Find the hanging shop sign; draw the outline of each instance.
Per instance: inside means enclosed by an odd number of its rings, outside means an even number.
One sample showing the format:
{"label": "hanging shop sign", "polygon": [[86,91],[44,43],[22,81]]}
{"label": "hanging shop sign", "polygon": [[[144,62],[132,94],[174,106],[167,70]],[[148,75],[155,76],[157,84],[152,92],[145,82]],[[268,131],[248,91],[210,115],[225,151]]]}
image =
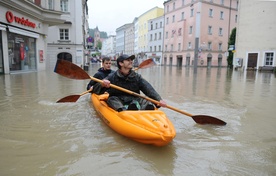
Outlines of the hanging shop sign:
{"label": "hanging shop sign", "polygon": [[14,15],[11,11],[7,11],[6,14],[6,18],[7,22],[12,23],[14,22],[19,24],[33,28],[37,27],[35,26],[37,25],[33,22],[29,21],[30,20],[24,17],[19,17]]}

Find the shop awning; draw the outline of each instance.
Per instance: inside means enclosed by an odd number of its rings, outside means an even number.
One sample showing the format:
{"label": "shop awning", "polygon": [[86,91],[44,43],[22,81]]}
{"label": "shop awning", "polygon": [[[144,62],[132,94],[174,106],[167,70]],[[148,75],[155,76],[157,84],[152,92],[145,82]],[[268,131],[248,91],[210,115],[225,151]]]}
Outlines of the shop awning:
{"label": "shop awning", "polygon": [[0,30],[2,30],[6,31],[6,25],[4,25],[0,24]]}
{"label": "shop awning", "polygon": [[39,34],[25,30],[24,30],[17,28],[9,26],[8,25],[9,32],[15,33],[31,37],[35,38],[39,38]]}

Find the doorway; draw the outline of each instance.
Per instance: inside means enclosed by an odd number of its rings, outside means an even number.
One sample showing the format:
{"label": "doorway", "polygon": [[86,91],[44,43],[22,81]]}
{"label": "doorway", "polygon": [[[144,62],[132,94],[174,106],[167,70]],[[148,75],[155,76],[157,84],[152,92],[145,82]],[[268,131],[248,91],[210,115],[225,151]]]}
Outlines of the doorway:
{"label": "doorway", "polygon": [[258,53],[249,53],[248,55],[248,59],[247,68],[255,69],[257,67],[257,63]]}

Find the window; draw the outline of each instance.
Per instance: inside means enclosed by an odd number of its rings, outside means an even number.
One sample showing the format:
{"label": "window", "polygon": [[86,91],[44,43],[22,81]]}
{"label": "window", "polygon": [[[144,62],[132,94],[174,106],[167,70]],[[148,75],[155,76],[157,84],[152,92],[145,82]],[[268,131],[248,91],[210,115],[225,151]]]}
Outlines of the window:
{"label": "window", "polygon": [[173,44],[171,44],[171,51],[173,51]]}
{"label": "window", "polygon": [[192,47],[192,46],[191,42],[188,42],[188,49],[191,49]]}
{"label": "window", "polygon": [[171,37],[173,38],[176,31],[174,30],[172,30],[172,34]]}
{"label": "window", "polygon": [[272,66],[273,64],[273,54],[275,53],[271,52],[267,52],[269,53],[265,53],[265,65],[268,66]]}
{"label": "window", "polygon": [[175,10],[175,1],[173,4],[173,10]]}
{"label": "window", "polygon": [[160,22],[160,28],[162,28],[162,22]]}
{"label": "window", "polygon": [[235,17],[235,23],[237,23],[238,16],[236,14]]}
{"label": "window", "polygon": [[161,45],[159,45],[159,51],[161,51]]}
{"label": "window", "polygon": [[220,0],[221,5],[224,5],[224,0]]}
{"label": "window", "polygon": [[154,46],[154,52],[156,52],[156,46]]}
{"label": "window", "polygon": [[48,0],[48,7],[50,10],[54,10],[54,0]]}
{"label": "window", "polygon": [[157,33],[155,33],[154,41],[155,40],[157,40]]}
{"label": "window", "polygon": [[152,34],[150,34],[150,41],[152,41]]}
{"label": "window", "polygon": [[221,28],[219,28],[219,36],[222,36],[223,34],[223,29]]}
{"label": "window", "polygon": [[169,12],[169,4],[167,7],[167,12]]}
{"label": "window", "polygon": [[167,25],[169,22],[169,17],[167,17],[166,22]]}
{"label": "window", "polygon": [[182,6],[186,5],[185,4],[185,0],[182,0]]}
{"label": "window", "polygon": [[159,32],[159,39],[161,40],[162,39],[161,32]]}
{"label": "window", "polygon": [[176,22],[175,21],[175,15],[173,15],[172,19],[172,23]]}
{"label": "window", "polygon": [[181,16],[181,20],[184,20],[184,12],[182,12]]}
{"label": "window", "polygon": [[60,5],[61,11],[66,12],[68,12],[68,0],[60,0]]}
{"label": "window", "polygon": [[165,51],[167,51],[167,45],[165,45]]}
{"label": "window", "polygon": [[158,29],[158,23],[156,23],[156,27],[154,28]]}
{"label": "window", "polygon": [[208,42],[208,50],[212,50],[212,42]]}
{"label": "window", "polygon": [[182,28],[179,28],[178,31],[178,36],[181,36],[182,34]]}
{"label": "window", "polygon": [[190,26],[189,29],[189,34],[192,34],[193,28],[193,26]]}
{"label": "window", "polygon": [[[8,49],[8,53],[9,65],[10,71],[27,70],[32,70],[36,69],[37,65],[37,61],[40,60],[36,58],[37,54],[40,50],[37,50],[36,45],[36,38],[29,37],[14,33],[10,33],[8,36],[8,43],[7,45]],[[1,71],[1,67],[0,65],[0,69]]]}
{"label": "window", "polygon": [[178,43],[178,51],[182,50],[181,49],[181,43]]}
{"label": "window", "polygon": [[194,9],[191,9],[190,12],[190,17],[193,17],[194,15]]}
{"label": "window", "polygon": [[220,19],[223,20],[224,18],[224,12],[222,10],[220,13]]}
{"label": "window", "polygon": [[165,37],[167,40],[168,36],[168,32],[166,32],[166,35]]}
{"label": "window", "polygon": [[151,21],[150,30],[153,30],[153,25]]}
{"label": "window", "polygon": [[208,34],[211,35],[212,35],[212,26],[208,26]]}
{"label": "window", "polygon": [[152,46],[150,46],[150,52],[152,52]]}
{"label": "window", "polygon": [[213,9],[209,9],[209,17],[213,17]]}
{"label": "window", "polygon": [[218,50],[221,51],[222,51],[222,43],[219,43]]}
{"label": "window", "polygon": [[60,29],[60,40],[69,40],[69,29]]}

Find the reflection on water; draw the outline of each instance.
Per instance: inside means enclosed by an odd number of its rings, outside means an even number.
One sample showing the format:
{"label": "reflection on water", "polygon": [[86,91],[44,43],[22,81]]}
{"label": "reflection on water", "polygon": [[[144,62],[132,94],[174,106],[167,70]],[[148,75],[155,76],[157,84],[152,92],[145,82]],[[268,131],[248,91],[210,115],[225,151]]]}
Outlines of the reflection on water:
{"label": "reflection on water", "polygon": [[[161,108],[174,124],[177,134],[173,142],[167,146],[161,148],[140,144],[117,134],[105,125],[94,111],[88,95],[81,96],[77,103],[54,103],[59,99],[68,95],[83,93],[89,80],[74,80],[62,77],[51,71],[9,75],[0,75],[0,127],[0,167],[1,175],[184,175],[275,175],[276,153],[275,121],[276,81],[275,74],[250,71],[234,71],[223,68],[198,68],[195,73],[193,68],[162,67],[157,66],[137,71],[152,84],[169,105],[196,115],[201,114],[211,115],[227,122],[226,126],[197,125],[192,118],[165,108]],[[93,75],[100,66],[95,64],[89,67],[89,74]]]}

